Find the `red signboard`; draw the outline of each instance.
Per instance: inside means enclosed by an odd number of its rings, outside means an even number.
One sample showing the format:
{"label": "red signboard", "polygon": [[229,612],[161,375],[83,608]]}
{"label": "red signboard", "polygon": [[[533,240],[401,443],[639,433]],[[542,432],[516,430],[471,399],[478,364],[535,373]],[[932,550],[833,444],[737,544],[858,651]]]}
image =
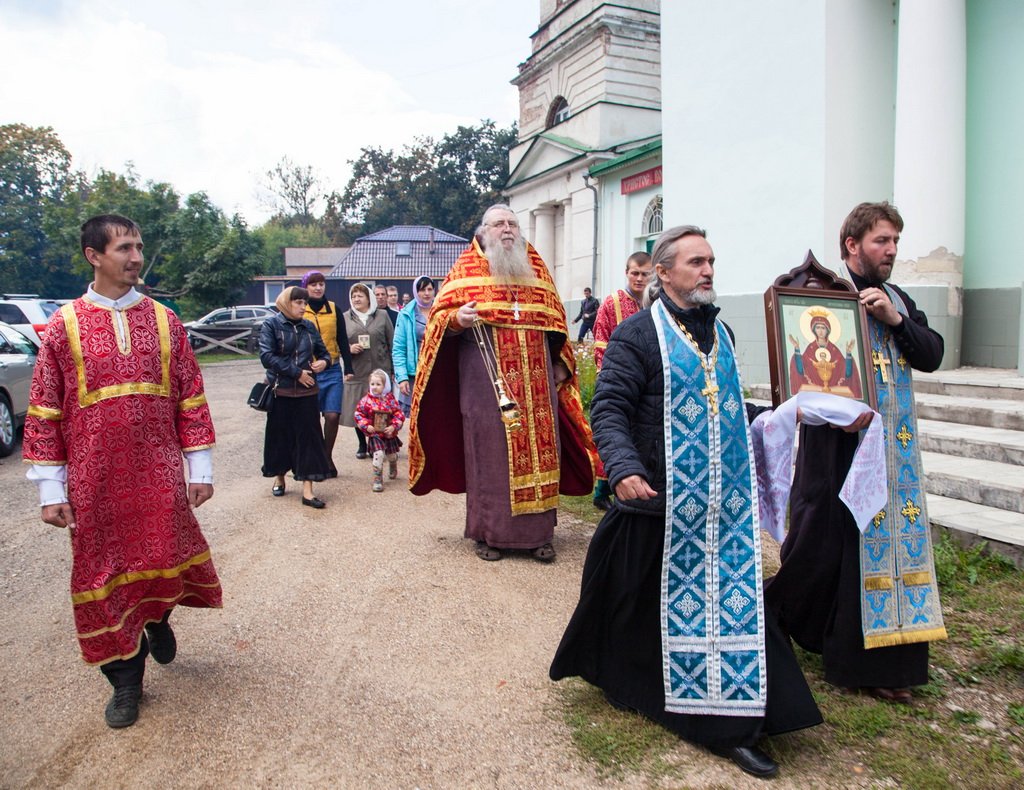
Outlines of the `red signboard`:
{"label": "red signboard", "polygon": [[662,184],[662,166],[659,165],[653,168],[623,179],[621,182],[621,194],[626,195],[631,193],[637,191]]}

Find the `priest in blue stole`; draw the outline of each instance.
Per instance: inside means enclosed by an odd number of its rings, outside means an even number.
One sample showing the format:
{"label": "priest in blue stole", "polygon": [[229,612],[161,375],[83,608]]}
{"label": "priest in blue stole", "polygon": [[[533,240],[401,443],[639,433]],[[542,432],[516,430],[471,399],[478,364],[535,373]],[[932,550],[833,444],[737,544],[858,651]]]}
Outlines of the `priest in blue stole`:
{"label": "priest in blue stole", "polygon": [[866,525],[856,525],[838,495],[857,447],[857,435],[824,426],[802,426],[790,505],[789,532],[781,550],[781,570],[766,584],[765,599],[786,632],[805,649],[822,654],[826,680],[836,686],[858,689],[886,701],[906,704],[912,700],[911,688],[928,682],[928,642],[946,638],[935,573],[922,474],[911,369],[933,372],[943,360],[944,339],[928,325],[927,317],[904,291],[889,283],[904,222],[895,207],[884,203],[861,203],[847,217],[840,232],[840,250],[846,274],[853,283],[867,312],[879,413],[883,419],[889,489],[888,504]]}
{"label": "priest in blue stole", "polygon": [[757,482],[748,424],[756,410],[744,403],[731,331],[718,319],[713,286],[714,254],[701,228],[683,225],[662,233],[652,253],[662,293],[651,307],[623,321],[609,340],[592,407],[593,433],[617,500],[595,531],[584,567],[580,599],[549,671],[553,680],[576,675],[601,688],[611,705],[637,711],[690,741],[702,745],[755,776],[773,776],[779,767],[758,745],[761,737],[816,725],[822,720],[787,640],[763,605]]}

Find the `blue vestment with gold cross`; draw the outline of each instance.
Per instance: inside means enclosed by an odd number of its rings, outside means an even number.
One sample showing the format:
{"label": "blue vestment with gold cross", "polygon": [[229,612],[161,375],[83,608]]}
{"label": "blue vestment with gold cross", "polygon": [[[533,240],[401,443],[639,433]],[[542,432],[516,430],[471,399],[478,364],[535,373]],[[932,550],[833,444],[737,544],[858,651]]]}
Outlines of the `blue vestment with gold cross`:
{"label": "blue vestment with gold cross", "polygon": [[756,475],[735,352],[724,325],[716,321],[714,350],[704,356],[659,301],[651,309],[658,338],[664,375],[665,399],[664,446],[667,489],[661,601],[662,647],[666,711],[679,713],[748,716],[764,716],[766,700],[765,617],[762,592],[762,570]]}
{"label": "blue vestment with gold cross", "polygon": [[[860,543],[861,577],[861,612],[865,649],[930,641],[946,638],[933,559],[932,545],[924,491],[911,367],[898,348],[887,325],[868,316],[879,414],[883,417],[889,490],[887,507],[878,513],[863,532]],[[906,304],[894,289],[882,285],[901,316],[908,316]]]}

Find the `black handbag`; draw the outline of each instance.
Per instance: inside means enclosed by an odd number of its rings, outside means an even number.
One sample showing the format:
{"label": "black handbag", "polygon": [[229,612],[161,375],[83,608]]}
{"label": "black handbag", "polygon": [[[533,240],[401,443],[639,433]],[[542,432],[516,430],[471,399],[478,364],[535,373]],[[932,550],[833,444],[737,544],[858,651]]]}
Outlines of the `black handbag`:
{"label": "black handbag", "polygon": [[272,408],[275,395],[276,383],[273,385],[266,381],[257,383],[253,386],[246,403],[253,409],[264,412],[269,412]]}

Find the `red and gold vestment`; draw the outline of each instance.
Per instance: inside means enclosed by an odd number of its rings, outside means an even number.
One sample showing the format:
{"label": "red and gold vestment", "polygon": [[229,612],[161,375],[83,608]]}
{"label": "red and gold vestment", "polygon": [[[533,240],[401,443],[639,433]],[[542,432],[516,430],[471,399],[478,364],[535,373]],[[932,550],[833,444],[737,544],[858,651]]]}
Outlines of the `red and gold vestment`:
{"label": "red and gold vestment", "polygon": [[605,299],[598,311],[593,330],[594,338],[594,353],[595,363],[598,369],[602,367],[604,353],[613,330],[625,319],[638,312],[642,308],[628,291],[620,289]]}
{"label": "red and gold vestment", "polygon": [[130,658],[138,652],[144,623],[157,621],[176,604],[220,608],[222,593],[208,545],[188,504],[182,453],[213,447],[215,436],[201,374],[183,326],[171,311],[145,296],[124,309],[108,308],[83,297],[65,306],[53,317],[44,335],[35,370],[24,434],[24,460],[35,465],[66,465],[68,494],[77,524],[71,535],[73,560],[71,590],[75,622],[83,657],[90,665]]}
{"label": "red and gold vestment", "polygon": [[[527,248],[533,277],[506,283],[491,276],[487,260],[476,239],[451,268],[432,307],[418,362],[410,419],[410,488],[415,495],[438,489],[453,493],[467,492],[462,419],[459,407],[459,376],[455,343],[445,341],[448,328],[461,332],[455,317],[460,306],[475,300],[479,317],[492,331],[494,355],[510,396],[518,404],[522,428],[505,430],[508,457],[509,493],[512,516],[557,509],[559,493],[579,496],[591,492],[597,455],[583,410],[563,305],[544,262],[532,247]],[[557,413],[553,413],[547,363],[549,333],[558,333],[563,339],[556,356],[568,369],[570,377],[557,387]],[[494,420],[501,420],[495,393],[483,390],[479,398],[494,400]]]}

